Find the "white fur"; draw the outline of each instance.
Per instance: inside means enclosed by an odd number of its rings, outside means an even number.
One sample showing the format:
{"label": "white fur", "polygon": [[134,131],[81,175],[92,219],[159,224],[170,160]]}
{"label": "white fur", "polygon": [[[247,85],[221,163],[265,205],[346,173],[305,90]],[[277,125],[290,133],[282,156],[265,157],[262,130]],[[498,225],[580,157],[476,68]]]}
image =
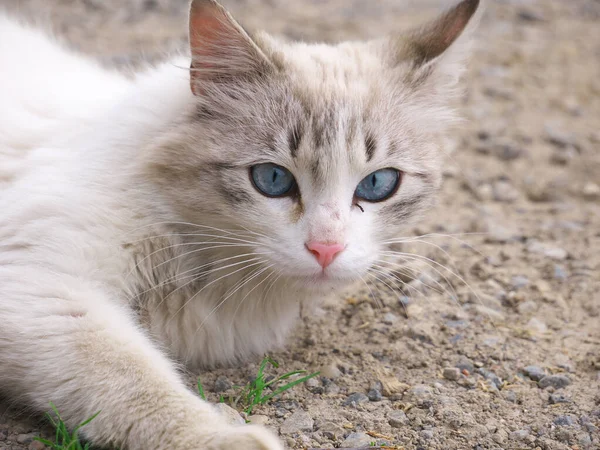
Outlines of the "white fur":
{"label": "white fur", "polygon": [[[291,220],[292,200],[266,199],[253,192],[260,214],[234,210],[239,226],[210,211],[222,208],[223,198],[211,191],[210,174],[191,179],[182,190],[176,187],[181,180],[164,176],[165,166],[204,164],[227,155],[228,148],[211,147],[208,132],[189,122],[200,101],[190,91],[189,58],[179,57],[130,79],[65,50],[38,32],[0,15],[0,274],[0,385],[3,392],[45,411],[53,401],[71,426],[100,411],[98,417],[85,428],[85,435],[97,444],[132,449],[281,449],[281,445],[264,429],[252,427],[232,428],[184,387],[167,355],[193,366],[230,363],[281,345],[298,314],[299,305],[327,294],[334,287],[366,271],[385,240],[397,234],[389,219],[378,222],[379,204],[366,205],[364,215],[351,205],[354,186],[377,165],[401,165],[407,176],[398,200],[416,198],[426,187],[417,175],[423,172],[438,180],[436,146],[405,132],[403,145],[420,144],[418,157],[402,154],[391,160],[382,154],[366,165],[362,143],[350,150],[338,145],[321,161],[327,165],[327,188],[313,187],[302,167],[308,155],[289,162],[302,189],[305,210],[298,221]],[[291,54],[289,82],[318,97],[322,88],[332,97],[357,99],[355,108],[345,109],[336,125],[344,136],[347,118],[359,112],[372,93],[368,81],[386,68],[377,54],[357,45],[365,71],[355,70],[352,45],[335,47],[280,44],[265,37],[261,44],[267,53]],[[407,111],[388,124],[411,130],[435,115],[444,119],[447,109],[433,105],[428,109],[419,108],[419,94],[399,91]],[[320,279],[321,269],[303,244],[312,239],[345,241],[349,248],[328,268],[330,281]],[[219,264],[200,285],[187,282],[186,274],[204,260]],[[312,61],[320,59],[330,72],[315,74]],[[389,120],[382,116],[393,104],[382,102],[374,119]],[[339,73],[358,78],[355,86],[340,83]],[[195,213],[193,223],[180,213],[180,203]],[[391,130],[382,130],[382,144],[396,136]],[[152,167],[159,167],[161,182],[152,181]],[[302,82],[323,75],[322,86]],[[309,155],[308,136],[299,151]],[[235,158],[255,158],[250,149]],[[237,108],[236,114],[254,113],[249,109]],[[222,247],[209,249],[211,238]],[[392,85],[380,84],[380,93]],[[193,146],[196,151],[176,153]]]}

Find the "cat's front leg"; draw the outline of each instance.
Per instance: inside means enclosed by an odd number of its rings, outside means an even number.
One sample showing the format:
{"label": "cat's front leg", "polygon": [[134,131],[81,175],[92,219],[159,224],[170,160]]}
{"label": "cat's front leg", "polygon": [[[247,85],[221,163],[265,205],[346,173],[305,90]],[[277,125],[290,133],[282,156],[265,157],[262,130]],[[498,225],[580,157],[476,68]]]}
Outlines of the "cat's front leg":
{"label": "cat's front leg", "polygon": [[[86,438],[97,445],[135,450],[202,450],[207,449],[282,450],[279,440],[264,428],[250,426],[234,427],[226,423],[213,409],[185,387],[172,365],[135,324],[128,309],[115,305],[100,291],[88,288],[84,282],[77,280],[58,280],[42,275],[33,277],[31,272],[15,278],[15,271],[4,274],[0,272],[0,390],[25,399],[39,411],[48,411],[50,402],[54,403],[69,426],[73,427],[98,412],[98,416],[81,430]],[[7,281],[8,276],[12,279],[32,279],[32,283],[19,283]]]}

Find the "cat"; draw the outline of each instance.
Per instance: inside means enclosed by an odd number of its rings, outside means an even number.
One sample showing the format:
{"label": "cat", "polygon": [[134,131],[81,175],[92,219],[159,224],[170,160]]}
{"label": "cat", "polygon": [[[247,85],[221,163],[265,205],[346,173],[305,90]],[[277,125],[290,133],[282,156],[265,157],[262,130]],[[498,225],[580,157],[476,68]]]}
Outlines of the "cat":
{"label": "cat", "polygon": [[229,426],[210,405],[188,390],[178,375],[177,363],[199,368],[232,364],[282,345],[302,305],[309,305],[364,275],[390,239],[397,238],[410,220],[429,207],[440,182],[443,150],[438,138],[456,118],[451,99],[456,97],[479,1],[464,0],[426,26],[378,40],[331,45],[289,42],[261,33],[250,36],[215,0],[192,0],[189,17],[189,53],[129,78],[68,50],[36,30],[0,14],[0,353],[0,389],[3,395],[44,412],[53,401],[70,427],[101,411],[82,433],[95,445],[134,449],[282,449],[276,435],[259,426]]}

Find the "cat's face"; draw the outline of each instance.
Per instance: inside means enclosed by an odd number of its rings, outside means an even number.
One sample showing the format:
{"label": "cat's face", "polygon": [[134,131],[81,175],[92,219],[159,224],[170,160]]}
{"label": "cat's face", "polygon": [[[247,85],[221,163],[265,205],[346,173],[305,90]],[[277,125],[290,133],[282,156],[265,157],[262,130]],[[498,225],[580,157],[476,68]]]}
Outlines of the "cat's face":
{"label": "cat's face", "polygon": [[222,9],[210,0],[194,2],[191,15],[192,69],[191,85],[198,101],[189,119],[161,144],[161,155],[154,160],[184,222],[209,223],[219,229],[236,230],[278,273],[307,287],[324,288],[360,278],[378,260],[389,241],[400,236],[408,221],[429,205],[440,180],[440,133],[453,117],[445,102],[457,75],[456,58],[444,61],[436,39],[445,40],[447,48],[463,29],[478,3],[469,0],[441,19],[447,28],[434,23],[434,31],[423,29],[423,35],[364,43],[346,43],[335,46],[282,43],[262,34],[252,41]]}

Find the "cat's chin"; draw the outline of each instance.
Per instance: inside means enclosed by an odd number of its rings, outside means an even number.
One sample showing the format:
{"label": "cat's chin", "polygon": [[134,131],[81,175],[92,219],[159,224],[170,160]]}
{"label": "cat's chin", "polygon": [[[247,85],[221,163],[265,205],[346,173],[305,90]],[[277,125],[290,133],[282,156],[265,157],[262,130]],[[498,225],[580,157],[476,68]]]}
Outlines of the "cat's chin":
{"label": "cat's chin", "polygon": [[309,292],[321,293],[334,291],[343,289],[357,280],[353,277],[342,277],[331,275],[326,272],[322,272],[317,274],[306,276],[295,277],[295,281],[300,287]]}

